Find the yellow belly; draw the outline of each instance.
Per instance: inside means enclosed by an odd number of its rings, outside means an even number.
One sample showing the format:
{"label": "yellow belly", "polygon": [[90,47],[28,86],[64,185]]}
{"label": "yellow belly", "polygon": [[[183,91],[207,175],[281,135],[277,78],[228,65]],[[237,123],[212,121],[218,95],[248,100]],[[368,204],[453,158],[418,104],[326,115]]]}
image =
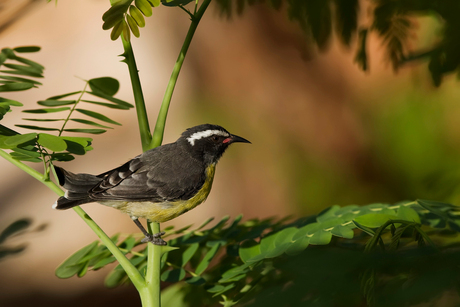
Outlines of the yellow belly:
{"label": "yellow belly", "polygon": [[164,202],[160,203],[146,202],[107,201],[101,202],[101,204],[115,208],[130,215],[133,219],[138,218],[142,218],[149,219],[150,221],[159,223],[168,221],[194,208],[206,200],[210,192],[212,185],[215,172],[215,164],[211,164],[206,171],[206,180],[202,187],[195,196],[190,199],[173,202]]}

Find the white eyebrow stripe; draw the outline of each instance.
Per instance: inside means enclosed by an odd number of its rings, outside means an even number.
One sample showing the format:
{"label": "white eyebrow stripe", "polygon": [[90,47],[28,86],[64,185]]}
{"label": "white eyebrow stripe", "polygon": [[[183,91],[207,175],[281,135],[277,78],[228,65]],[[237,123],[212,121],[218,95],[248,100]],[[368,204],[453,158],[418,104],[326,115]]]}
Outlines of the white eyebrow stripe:
{"label": "white eyebrow stripe", "polygon": [[193,134],[189,137],[187,139],[189,143],[193,146],[194,146],[196,140],[200,140],[199,139],[208,137],[212,135],[218,135],[222,136],[227,137],[231,136],[227,133],[223,131],[219,130],[204,130],[206,131],[197,132]]}

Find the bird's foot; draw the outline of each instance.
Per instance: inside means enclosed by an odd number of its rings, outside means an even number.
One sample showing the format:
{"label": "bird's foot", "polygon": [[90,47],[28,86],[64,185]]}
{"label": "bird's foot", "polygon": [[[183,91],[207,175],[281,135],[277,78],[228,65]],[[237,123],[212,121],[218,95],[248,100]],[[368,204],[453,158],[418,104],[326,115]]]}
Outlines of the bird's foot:
{"label": "bird's foot", "polygon": [[145,236],[146,237],[141,240],[142,243],[150,242],[156,245],[158,245],[162,246],[167,245],[166,241],[165,241],[160,237],[165,234],[165,232],[161,232],[159,233],[153,234],[149,234]]}

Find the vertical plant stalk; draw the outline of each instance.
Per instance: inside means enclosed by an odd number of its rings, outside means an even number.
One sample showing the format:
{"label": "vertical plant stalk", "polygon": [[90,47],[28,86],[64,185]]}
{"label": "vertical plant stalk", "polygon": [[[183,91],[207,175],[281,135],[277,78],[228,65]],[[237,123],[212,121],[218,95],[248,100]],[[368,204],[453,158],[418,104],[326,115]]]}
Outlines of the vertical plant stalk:
{"label": "vertical plant stalk", "polygon": [[[161,145],[163,138],[166,120],[173,92],[181,69],[192,39],[196,31],[198,25],[211,0],[204,0],[198,11],[191,17],[191,24],[180,52],[177,60],[174,66],[162,103],[157,119],[153,135],[151,134],[142,89],[131,43],[122,37],[124,52],[122,55],[126,58],[122,61],[128,65],[133,91],[143,151],[151,149]],[[161,261],[162,251],[161,246],[155,245],[149,242],[147,246],[148,258],[146,275],[144,287],[138,288],[141,298],[143,306],[156,307],[161,307],[160,282]],[[148,221],[148,230],[152,234],[161,232],[159,223]]]}
{"label": "vertical plant stalk", "polygon": [[191,19],[191,24],[180,52],[175,64],[169,81],[166,90],[159,113],[157,119],[152,140],[151,148],[161,145],[163,139],[166,120],[170,104],[177,80],[181,69],[192,39],[200,21],[211,1],[212,0],[204,0],[202,4],[196,13]]}
{"label": "vertical plant stalk", "polygon": [[[76,213],[80,216],[95,233],[118,261],[134,284],[137,289],[145,288],[145,282],[142,276],[137,269],[118,248],[97,224],[81,207],[78,206],[73,208]],[[44,175],[20,161],[16,160],[3,150],[0,150],[0,156],[4,158],[34,178],[41,182],[61,197],[65,194],[62,189],[49,179],[45,179]]]}
{"label": "vertical plant stalk", "polygon": [[[155,300],[155,304],[151,305],[161,307],[160,278],[161,266],[162,246],[156,245],[149,242],[147,251],[148,257],[146,277],[145,279],[147,288]],[[160,233],[160,224],[158,223],[148,222],[148,231],[151,233]]]}
{"label": "vertical plant stalk", "polygon": [[134,55],[130,41],[127,41],[121,36],[122,41],[124,49],[124,53],[121,55],[125,57],[125,59],[121,61],[127,64],[130,76],[132,86],[136,109],[137,115],[140,134],[141,138],[142,148],[144,152],[152,148],[151,144],[152,136],[150,130],[149,122],[148,118],[143,94],[139,76],[137,66],[135,60]]}

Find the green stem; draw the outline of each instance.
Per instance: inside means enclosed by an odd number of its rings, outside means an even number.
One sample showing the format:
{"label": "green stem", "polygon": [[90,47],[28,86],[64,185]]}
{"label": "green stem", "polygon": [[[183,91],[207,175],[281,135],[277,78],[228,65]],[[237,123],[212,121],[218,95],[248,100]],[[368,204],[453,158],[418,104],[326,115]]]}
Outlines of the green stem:
{"label": "green stem", "polygon": [[135,60],[134,55],[131,44],[129,41],[124,40],[122,35],[122,41],[124,49],[124,53],[121,55],[126,58],[121,62],[125,62],[128,66],[133,92],[135,103],[142,146],[143,151],[146,151],[152,148],[151,145],[152,135],[151,135],[149,123],[143,94],[139,76],[137,66]]}
{"label": "green stem", "polygon": [[[160,277],[161,259],[162,253],[161,246],[153,244],[149,242],[147,247],[148,249],[148,261],[147,266],[146,279],[147,287],[155,300],[151,306],[159,307],[161,306],[160,285]],[[160,232],[160,223],[148,222],[148,228],[149,232],[154,234]]]}
{"label": "green stem", "polygon": [[204,1],[192,19],[191,24],[180,52],[174,67],[168,84],[166,90],[162,103],[158,116],[155,127],[153,137],[151,142],[150,149],[161,145],[163,138],[166,120],[169,107],[177,80],[190,44],[199,23],[211,0],[204,0]]}

